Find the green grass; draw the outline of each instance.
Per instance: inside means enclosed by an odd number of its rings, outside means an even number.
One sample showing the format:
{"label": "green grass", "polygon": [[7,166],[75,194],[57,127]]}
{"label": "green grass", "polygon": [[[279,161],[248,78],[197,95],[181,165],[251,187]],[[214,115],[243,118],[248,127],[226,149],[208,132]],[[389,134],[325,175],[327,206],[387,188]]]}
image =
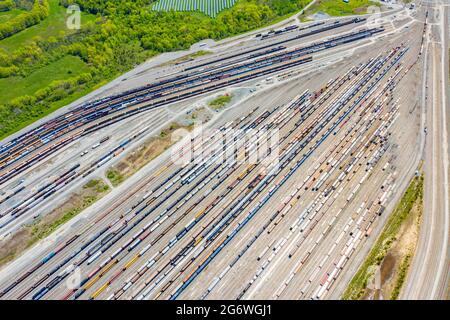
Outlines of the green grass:
{"label": "green grass", "polygon": [[[55,102],[50,99],[33,103],[34,109],[16,107],[18,111],[26,111],[18,117],[8,111],[12,120],[8,119],[8,126],[4,126],[0,135],[1,139],[23,128],[37,120],[72,102],[107,83],[124,72],[114,63],[109,64],[102,61],[102,45],[88,45],[88,49],[95,48],[100,51],[93,50],[89,52],[90,64],[75,68],[81,72],[71,73],[75,75],[84,72],[96,72],[100,70],[105,75],[99,76],[94,74],[95,80],[78,89],[71,91],[68,95]],[[28,96],[40,89],[44,88],[54,80],[66,80],[72,76],[64,76],[64,63],[60,64],[61,68],[57,68],[56,73],[51,70],[59,61],[46,66],[33,65],[34,61],[25,61],[20,63],[26,68],[40,68],[40,70],[27,75],[25,78],[15,77],[0,79],[0,104],[5,104],[14,98]],[[68,34],[74,31],[66,29],[66,9],[59,5],[60,0],[48,0],[50,9],[49,16],[38,24],[0,41],[0,48],[9,53],[16,54],[18,49],[24,49],[27,44],[31,44],[37,39],[47,39],[52,36],[57,36],[63,33]],[[230,36],[236,35],[250,30],[275,23],[295,14],[299,10],[292,10],[293,6],[304,5],[312,0],[265,0],[261,1],[257,0],[257,7],[264,3],[278,3],[278,9],[273,11],[270,18],[260,18],[265,22],[253,25],[258,19],[249,19],[249,25],[244,27],[236,23],[227,23],[232,30],[222,30],[214,26],[213,22],[204,24],[193,18],[185,18],[187,22],[191,20],[196,22],[194,28],[212,28],[215,33],[211,35],[205,31],[205,36],[201,39],[208,38],[220,39]],[[147,58],[160,52],[182,49],[177,47],[172,38],[166,36],[167,49],[141,47],[147,52],[141,55]],[[127,38],[127,31],[133,30],[133,26],[125,30],[123,36],[117,36],[112,32],[114,36],[105,35],[104,37],[112,43],[123,43]],[[95,15],[82,13],[82,26],[88,22],[97,19]],[[184,16],[195,17],[200,17],[205,21],[214,20],[200,13],[189,13]],[[114,18],[117,14],[110,14],[111,25],[115,24],[122,27]],[[99,38],[93,30],[87,37],[90,40]],[[239,0],[239,4],[253,4],[254,0]],[[191,25],[187,24],[187,29],[183,31],[189,39]],[[201,51],[187,58],[208,54],[204,51]],[[118,47],[118,45],[108,44],[105,39],[105,48]],[[55,55],[59,53],[59,49],[65,45],[58,42]],[[150,18],[161,23],[167,23],[164,19]],[[140,29],[142,21],[136,21],[136,29]],[[43,50],[51,56],[53,48]],[[228,9],[218,15],[226,15],[232,9]],[[102,23],[91,28],[100,30]],[[105,54],[106,61],[110,61],[111,57]],[[125,70],[129,70],[132,66],[127,66]],[[76,38],[75,43],[82,40]],[[124,10],[123,5],[119,14]],[[136,63],[141,62],[137,57]],[[137,19],[136,11],[133,11]],[[123,55],[119,51],[118,56]],[[104,16],[102,22],[106,21]]]}
{"label": "green grass", "polygon": [[[369,280],[372,275],[375,266],[380,265],[395,240],[403,222],[404,222],[409,215],[416,201],[423,201],[423,175],[413,179],[401,200],[388,220],[384,229],[364,262],[356,274],[351,281],[341,299],[348,300],[359,300],[364,294]],[[406,272],[406,267],[402,264],[402,269]]]}
{"label": "green grass", "polygon": [[193,53],[188,55],[188,56],[185,57],[189,59],[191,58],[195,58],[211,54],[213,53],[210,51],[200,50],[198,51]]}
{"label": "green grass", "polygon": [[94,196],[88,196],[83,199],[83,204],[79,207],[74,208],[67,212],[60,218],[56,220],[49,224],[44,224],[42,225],[38,223],[32,227],[32,237],[28,243],[28,247],[32,245],[38,241],[47,237],[51,234],[57,229],[64,224],[80,213],[86,208],[93,204],[98,198]]}
{"label": "green grass", "polygon": [[47,237],[51,234],[57,229],[97,201],[99,198],[109,191],[109,186],[101,180],[90,180],[87,184],[83,186],[83,189],[92,189],[95,194],[93,195],[88,195],[84,196],[79,206],[77,206],[64,213],[62,216],[55,220],[48,223],[44,223],[36,222],[32,227],[31,231],[32,237],[29,241],[28,246],[30,246],[38,241]]}
{"label": "green grass", "polygon": [[40,89],[49,85],[53,81],[67,79],[89,71],[89,68],[79,57],[71,56],[66,56],[32,73],[26,77],[20,77],[18,76],[0,79],[0,103],[5,103],[16,97],[24,95],[31,95]]}
{"label": "green grass", "polygon": [[[50,12],[49,16],[38,24],[30,27],[12,36],[0,41],[0,47],[11,52],[32,42],[37,37],[44,39],[46,39],[52,36],[58,36],[62,32],[69,34],[76,31],[74,30],[69,30],[66,26],[66,10],[63,6],[59,5],[59,0],[48,0],[50,8]],[[81,24],[94,20],[95,16],[93,15],[82,13],[81,18]]]}
{"label": "green grass", "polygon": [[341,0],[320,0],[307,11],[306,15],[310,15],[320,11],[333,16],[343,16],[350,15],[363,14],[367,13],[367,8],[370,6],[378,6],[381,4],[368,0],[349,0],[349,3],[346,3]]}
{"label": "green grass", "polygon": [[[85,89],[77,92],[61,100],[51,103],[50,108],[45,108],[43,112],[37,117],[30,118],[26,121],[22,121],[17,123],[14,127],[15,128],[14,133],[30,125],[41,118],[46,116],[59,109],[88,94],[97,88],[96,86],[94,89],[90,88]],[[9,136],[12,132],[8,132],[0,136],[0,140],[1,140]]]}
{"label": "green grass", "polygon": [[403,285],[406,278],[408,267],[409,269],[411,258],[413,257],[409,254],[404,257],[404,258],[401,263],[398,277],[396,281],[395,286],[391,294],[390,299],[393,300],[397,300],[400,294],[400,291]]}
{"label": "green grass", "polygon": [[208,103],[208,104],[212,109],[217,110],[223,107],[229,103],[232,99],[233,96],[231,95],[223,95],[221,96],[220,96]]}
{"label": "green grass", "polygon": [[111,169],[107,171],[107,177],[108,179],[114,187],[118,186],[120,184],[125,180],[125,178],[119,171],[112,169]]}
{"label": "green grass", "polygon": [[102,193],[108,191],[110,187],[101,180],[98,180],[94,179],[92,180],[91,180],[83,186],[83,189],[94,189],[94,191],[98,193]]}
{"label": "green grass", "polygon": [[19,15],[22,13],[26,12],[25,10],[17,9],[13,9],[9,11],[0,12],[0,23],[2,23],[6,22]]}

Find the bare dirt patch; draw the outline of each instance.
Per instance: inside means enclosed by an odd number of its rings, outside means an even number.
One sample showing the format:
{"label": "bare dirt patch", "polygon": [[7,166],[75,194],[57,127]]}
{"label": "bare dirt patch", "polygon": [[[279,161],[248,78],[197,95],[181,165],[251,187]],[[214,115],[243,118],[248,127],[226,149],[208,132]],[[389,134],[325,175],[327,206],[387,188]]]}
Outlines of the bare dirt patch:
{"label": "bare dirt patch", "polygon": [[381,234],[378,238],[366,259],[351,281],[341,298],[350,300],[365,299],[397,299],[406,276],[411,258],[413,256],[417,243],[420,224],[423,207],[423,175],[414,178],[400,201],[389,218]]}
{"label": "bare dirt patch", "polygon": [[399,294],[407,271],[408,271],[410,260],[416,249],[419,233],[420,222],[423,208],[423,204],[420,197],[414,204],[409,215],[402,225],[391,247],[382,261],[380,267],[380,283],[377,289],[368,289],[364,299],[384,300],[385,299],[397,299]]}
{"label": "bare dirt patch", "polygon": [[174,122],[162,130],[158,136],[151,137],[135,150],[129,154],[126,158],[122,160],[107,171],[107,177],[114,187],[118,185],[131,176],[151,161],[160,155],[178,141],[172,138],[172,134],[178,129],[193,130],[193,124],[183,126],[176,122]]}
{"label": "bare dirt patch", "polygon": [[187,112],[185,117],[174,122],[168,125],[160,131],[158,135],[150,137],[142,144],[132,151],[122,160],[108,169],[106,176],[113,186],[117,186],[138,171],[143,167],[156,158],[173,145],[179,140],[172,135],[178,130],[183,129],[189,131],[193,130],[196,123],[206,123],[211,120],[211,113],[204,107],[199,107],[197,109]]}

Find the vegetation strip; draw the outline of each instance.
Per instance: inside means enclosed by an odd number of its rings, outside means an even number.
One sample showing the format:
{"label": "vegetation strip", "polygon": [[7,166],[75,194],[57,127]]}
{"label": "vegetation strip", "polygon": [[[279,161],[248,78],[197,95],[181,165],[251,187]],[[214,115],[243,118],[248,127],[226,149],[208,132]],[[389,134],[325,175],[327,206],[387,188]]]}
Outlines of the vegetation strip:
{"label": "vegetation strip", "polygon": [[48,17],[49,13],[49,5],[47,0],[35,0],[33,7],[30,12],[26,12],[21,14],[6,22],[0,24],[0,40],[11,36],[33,25],[37,24],[41,21]]}
{"label": "vegetation strip", "polygon": [[233,96],[229,94],[224,94],[226,95],[222,95],[209,102],[208,105],[214,110],[218,110],[222,108],[229,103],[230,103],[233,97]]}
{"label": "vegetation strip", "polygon": [[[402,225],[410,215],[414,206],[419,205],[420,209],[423,199],[423,175],[413,178],[403,197],[388,220],[384,229],[364,262],[356,274],[351,281],[341,299],[350,300],[354,300],[361,299],[365,294],[370,278],[373,276],[375,267],[380,266],[394,242],[397,238]],[[406,275],[409,264],[409,258],[405,258],[402,262],[394,289],[390,298],[397,298]]]}
{"label": "vegetation strip", "polygon": [[160,132],[159,136],[152,137],[142,145],[135,150],[130,152],[127,157],[112,167],[108,169],[106,175],[111,184],[116,187],[151,161],[160,155],[178,141],[172,138],[172,134],[178,129],[184,129],[190,131],[193,129],[193,125],[182,126],[178,123],[174,122]]}
{"label": "vegetation strip", "polygon": [[363,14],[367,13],[367,9],[371,6],[379,7],[380,3],[374,1],[368,0],[351,0],[347,3],[341,0],[338,1],[334,0],[319,0],[306,11],[303,16],[307,19],[307,16],[317,13],[322,13],[327,14],[331,16],[342,16]]}
{"label": "vegetation strip", "polygon": [[14,259],[37,242],[47,237],[64,224],[107,194],[111,188],[101,180],[91,180],[83,186],[81,190],[72,196],[60,206],[31,224],[24,227],[9,238],[2,241],[0,247],[0,266],[1,266]]}

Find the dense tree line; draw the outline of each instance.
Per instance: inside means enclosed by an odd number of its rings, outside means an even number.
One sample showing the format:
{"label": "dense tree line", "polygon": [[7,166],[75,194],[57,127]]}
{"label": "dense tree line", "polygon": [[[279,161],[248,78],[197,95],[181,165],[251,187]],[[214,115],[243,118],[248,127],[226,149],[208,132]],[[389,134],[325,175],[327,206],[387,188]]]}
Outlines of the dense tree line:
{"label": "dense tree line", "polygon": [[0,1],[0,12],[8,11],[12,10],[15,6],[15,4],[13,0],[4,0]]}
{"label": "dense tree line", "polygon": [[31,10],[35,2],[35,0],[13,0],[15,4],[15,7],[18,8],[25,10]]}
{"label": "dense tree line", "polygon": [[12,19],[4,23],[0,24],[0,40],[6,38],[23,30],[29,27],[37,24],[44,19],[49,15],[49,8],[47,0],[36,0],[31,11],[23,13]]}

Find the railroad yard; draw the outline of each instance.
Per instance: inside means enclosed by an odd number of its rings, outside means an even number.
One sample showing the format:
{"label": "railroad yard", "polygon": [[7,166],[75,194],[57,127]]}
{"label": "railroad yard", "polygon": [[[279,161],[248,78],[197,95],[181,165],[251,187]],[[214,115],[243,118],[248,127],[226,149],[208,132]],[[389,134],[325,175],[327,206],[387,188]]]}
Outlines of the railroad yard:
{"label": "railroad yard", "polygon": [[[9,242],[19,230],[59,207],[72,194],[93,179],[101,179],[112,186],[109,193],[0,269],[0,299],[338,299],[364,259],[419,165],[431,125],[425,122],[424,97],[428,88],[423,81],[429,58],[429,36],[440,31],[428,31],[446,11],[423,2],[414,8],[400,7],[383,12],[375,21],[371,16],[335,18],[249,34],[233,43],[227,42],[206,48],[208,54],[180,62],[164,63],[129,81],[140,84],[124,90],[117,87],[108,95],[72,108],[6,139],[0,144],[0,240]],[[176,131],[179,137],[163,147],[165,151],[144,163],[138,171],[114,187],[107,177],[107,172],[139,151],[149,138],[163,137],[163,130],[174,123],[181,128]],[[216,109],[209,108],[208,102],[222,95],[229,95],[231,101]]]}

